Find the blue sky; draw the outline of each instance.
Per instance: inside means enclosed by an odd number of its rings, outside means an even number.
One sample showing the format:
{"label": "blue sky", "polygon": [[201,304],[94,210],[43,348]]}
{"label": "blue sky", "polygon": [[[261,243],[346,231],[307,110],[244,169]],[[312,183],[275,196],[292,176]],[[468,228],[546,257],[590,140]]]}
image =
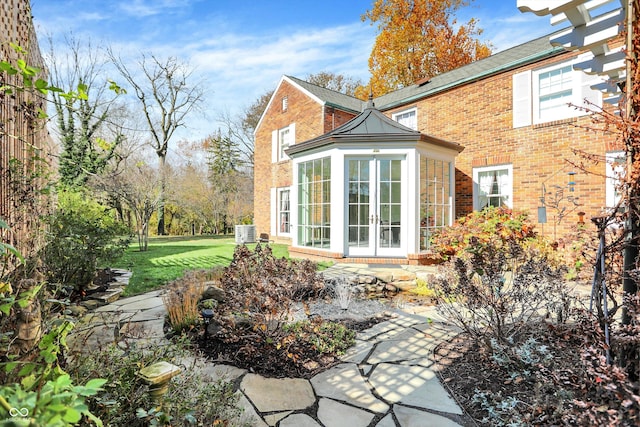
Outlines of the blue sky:
{"label": "blue sky", "polygon": [[[276,0],[229,1],[225,0],[31,0],[32,11],[42,49],[47,50],[46,39],[51,37],[55,44],[66,34],[90,37],[93,44],[108,44],[125,59],[138,57],[140,52],[153,53],[161,57],[176,56],[193,66],[205,81],[207,118],[195,118],[181,138],[198,139],[214,132],[218,127],[214,122],[221,112],[239,114],[259,96],[276,85],[283,73],[302,78],[313,72],[328,71],[368,81],[367,61],[375,39],[376,29],[359,18],[371,5],[373,0],[325,0],[321,2],[305,0],[292,1]],[[515,0],[476,0],[458,15],[460,22],[475,16],[484,32],[482,39],[492,43],[496,52],[554,31],[547,18],[517,11]],[[111,78],[120,81],[115,73]]]}

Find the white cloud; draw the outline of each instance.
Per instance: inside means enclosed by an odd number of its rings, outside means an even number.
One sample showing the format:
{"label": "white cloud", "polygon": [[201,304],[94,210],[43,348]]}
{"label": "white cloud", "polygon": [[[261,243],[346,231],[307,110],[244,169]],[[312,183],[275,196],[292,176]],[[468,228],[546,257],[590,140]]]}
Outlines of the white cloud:
{"label": "white cloud", "polygon": [[117,7],[118,11],[123,12],[129,16],[137,18],[142,18],[179,10],[189,6],[192,2],[187,0],[165,0],[161,1],[155,0],[134,0],[130,1],[125,1],[118,3]]}

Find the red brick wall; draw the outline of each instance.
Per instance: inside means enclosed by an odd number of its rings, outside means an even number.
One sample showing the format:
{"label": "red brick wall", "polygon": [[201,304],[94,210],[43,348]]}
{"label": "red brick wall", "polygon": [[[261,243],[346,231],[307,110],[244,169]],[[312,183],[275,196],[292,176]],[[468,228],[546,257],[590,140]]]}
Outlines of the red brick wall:
{"label": "red brick wall", "polygon": [[[609,150],[615,149],[615,142],[612,136],[590,130],[591,121],[588,116],[514,129],[512,119],[512,76],[516,73],[545,66],[571,58],[575,53],[566,52],[540,62],[473,82],[385,112],[390,116],[395,112],[414,107],[418,108],[418,125],[421,132],[460,144],[466,147],[456,159],[456,216],[462,216],[473,210],[472,181],[474,167],[513,164],[513,208],[528,211],[536,223],[543,182],[547,191],[555,191],[557,185],[565,187],[570,179],[566,172],[577,171],[575,190],[572,194],[565,190],[565,198],[558,206],[572,211],[562,221],[556,231],[559,237],[578,221],[577,211],[585,211],[587,219],[600,212],[605,203],[604,162],[597,165],[584,163],[589,173],[581,171],[569,162],[580,164],[584,160],[574,152],[583,151],[602,156]],[[351,119],[355,114],[323,107],[285,79],[278,89],[256,135],[255,221],[259,232],[269,232],[269,210],[270,188],[292,185],[292,174],[290,161],[271,164],[271,131],[296,123],[296,143],[322,135]],[[547,222],[542,230],[545,235],[553,236],[553,224],[559,211],[550,206],[552,196],[547,195]],[[566,199],[568,195],[576,197],[580,206],[575,207]],[[288,99],[288,110],[283,112],[281,100],[286,95]]]}
{"label": "red brick wall", "polygon": [[[265,114],[255,136],[254,220],[257,233],[270,233],[270,188],[291,186],[293,177],[291,167],[291,161],[283,161],[272,164],[272,131],[283,128],[295,122],[295,143],[299,143],[324,134],[339,126],[356,115],[333,108],[325,108],[314,99],[308,96],[296,86],[284,80],[273,96],[271,104]],[[282,111],[282,100],[286,95],[288,106],[286,111]],[[273,236],[274,239],[279,240],[278,236]]]}
{"label": "red brick wall", "polygon": [[[559,56],[525,67],[497,75],[444,92],[417,102],[419,131],[460,144],[465,147],[456,160],[456,216],[462,216],[473,210],[472,181],[474,167],[496,165],[509,163],[513,165],[513,205],[515,209],[529,211],[533,221],[537,223],[537,208],[540,204],[543,182],[548,192],[556,189],[554,185],[565,186],[569,181],[568,171],[577,171],[574,196],[578,197],[579,208],[565,217],[557,230],[559,236],[578,220],[577,211],[585,211],[587,219],[599,213],[605,202],[604,162],[597,165],[585,165],[593,174],[584,173],[568,162],[581,163],[581,158],[573,153],[576,149],[603,156],[606,150],[615,146],[612,137],[587,129],[592,124],[588,116],[514,129],[512,121],[512,75],[530,69],[537,68],[570,58],[574,53],[564,53]],[[552,236],[554,219],[558,211],[548,207],[544,234]],[[390,116],[394,112],[413,107],[416,103],[385,112]],[[569,208],[574,206],[565,199],[559,206]],[[565,196],[570,194],[565,190]]]}

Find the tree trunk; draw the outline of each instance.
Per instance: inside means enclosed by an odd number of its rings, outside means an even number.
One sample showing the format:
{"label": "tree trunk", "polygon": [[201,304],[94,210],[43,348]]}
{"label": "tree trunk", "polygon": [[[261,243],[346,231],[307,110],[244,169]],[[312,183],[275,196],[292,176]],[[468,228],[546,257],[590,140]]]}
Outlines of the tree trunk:
{"label": "tree trunk", "polygon": [[166,156],[159,154],[160,167],[161,179],[161,185],[159,198],[158,209],[158,222],[157,233],[159,237],[165,235],[165,197],[166,175],[165,170],[166,160]]}

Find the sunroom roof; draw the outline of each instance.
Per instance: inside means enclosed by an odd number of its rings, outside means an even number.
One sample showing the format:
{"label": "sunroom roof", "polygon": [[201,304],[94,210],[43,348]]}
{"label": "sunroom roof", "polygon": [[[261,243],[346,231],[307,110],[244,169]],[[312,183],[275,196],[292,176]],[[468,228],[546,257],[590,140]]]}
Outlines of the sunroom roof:
{"label": "sunroom roof", "polygon": [[289,155],[293,155],[324,146],[340,142],[362,143],[385,142],[415,142],[422,141],[426,142],[461,152],[465,148],[458,144],[430,136],[405,126],[388,117],[378,110],[370,99],[364,111],[343,125],[321,136],[291,146],[285,151]]}

